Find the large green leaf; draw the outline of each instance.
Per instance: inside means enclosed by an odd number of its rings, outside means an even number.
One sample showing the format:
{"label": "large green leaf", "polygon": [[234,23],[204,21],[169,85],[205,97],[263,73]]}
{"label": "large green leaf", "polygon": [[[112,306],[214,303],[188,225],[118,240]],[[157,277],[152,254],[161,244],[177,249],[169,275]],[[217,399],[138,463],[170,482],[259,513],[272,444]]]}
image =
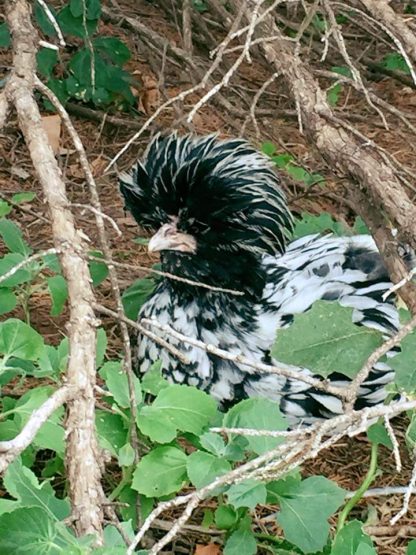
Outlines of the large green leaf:
{"label": "large green leaf", "polygon": [[126,62],[130,59],[131,55],[129,49],[122,41],[115,37],[99,37],[93,40],[93,45],[94,49],[101,54],[105,59],[106,55],[114,64],[122,66]]}
{"label": "large green leaf", "polygon": [[137,320],[138,313],[141,307],[153,291],[155,286],[153,279],[144,278],[135,281],[132,285],[123,292],[122,299],[124,310],[127,317],[133,320]]}
{"label": "large green leaf", "polygon": [[366,327],[353,324],[352,319],[353,309],[342,307],[337,302],[317,301],[310,310],[302,314],[295,315],[293,324],[287,329],[278,329],[277,338],[272,349],[272,356],[281,362],[308,368],[315,373],[325,377],[336,371],[353,378],[358,372],[368,357],[382,342],[382,334],[378,331]]}
{"label": "large green leaf", "polygon": [[329,529],[328,519],[342,503],[345,497],[345,492],[334,483],[322,476],[313,476],[301,482],[288,481],[287,488],[279,497],[280,509],[277,518],[278,523],[282,526],[286,539],[298,547],[305,553],[313,553],[322,549],[327,544]]}
{"label": "large green leaf", "polygon": [[140,493],[148,497],[160,497],[174,493],[180,490],[186,477],[186,469],[187,457],[185,453],[176,447],[168,446],[159,446],[141,459],[134,473],[133,477],[132,488],[136,490]]}
{"label": "large green leaf", "polygon": [[39,484],[38,480],[34,473],[28,468],[22,465],[20,459],[16,459],[13,463],[10,464],[4,476],[4,486],[9,494],[17,500],[20,506],[28,507],[33,506],[41,508],[47,514],[50,519],[58,521],[68,517],[70,513],[70,506],[68,501],[57,498],[49,482],[45,481],[43,484]]}
{"label": "large green leaf", "polygon": [[13,291],[7,288],[0,288],[0,316],[14,309],[17,303],[17,298]]}
{"label": "large green leaf", "polygon": [[56,274],[58,275],[51,276],[47,278],[47,282],[52,302],[51,313],[50,311],[51,316],[57,316],[61,314],[65,303],[68,297],[68,290],[67,283],[65,279],[62,275]]}
{"label": "large green leaf", "polygon": [[13,222],[5,218],[0,218],[0,234],[5,244],[10,251],[15,253],[19,253],[25,256],[29,256],[31,254],[32,250],[26,242],[24,241],[22,233],[19,227]]}
{"label": "large green leaf", "polygon": [[0,23],[0,48],[8,48],[11,44],[11,38],[8,26],[6,23],[2,23],[1,25]]}
{"label": "large green leaf", "polygon": [[215,416],[217,410],[215,400],[205,393],[193,387],[182,385],[171,385],[160,392],[152,405],[142,407],[139,412],[137,423],[140,430],[154,441],[165,443],[170,441],[176,437],[177,431],[188,432],[199,435]]}
{"label": "large green leaf", "polygon": [[[230,409],[224,417],[223,425],[226,427],[235,427],[262,430],[270,430],[275,431],[286,430],[288,425],[286,421],[280,412],[278,404],[267,399],[251,398],[242,401]],[[265,436],[245,436],[249,448],[257,454],[261,454],[275,447],[285,440],[282,438],[273,438]]]}
{"label": "large green leaf", "polygon": [[0,323],[0,353],[8,358],[15,357],[33,361],[38,359],[42,352],[44,347],[43,338],[35,330],[25,323],[17,319],[11,318],[4,322]]}
{"label": "large green leaf", "polygon": [[[109,390],[118,405],[123,408],[128,408],[130,405],[130,397],[127,376],[125,372],[122,368],[120,362],[111,361],[104,364],[100,371],[100,376],[104,379]],[[135,375],[133,378],[135,394],[135,399],[137,404],[141,402],[142,398],[141,386],[138,379]]]}
{"label": "large green leaf", "polygon": [[78,547],[80,545],[78,540],[67,530],[63,524],[52,520],[44,510],[35,506],[16,509],[11,513],[0,515],[0,555],[49,555],[78,554],[82,552]]}
{"label": "large green leaf", "polygon": [[257,551],[257,543],[255,538],[249,527],[243,526],[234,531],[230,536],[226,542],[224,549],[224,555],[254,555]]}
{"label": "large green leaf", "polygon": [[113,414],[102,410],[96,410],[96,425],[99,443],[103,448],[108,449],[116,457],[118,453],[125,443],[126,443],[128,434],[124,424],[123,418],[117,414]]}
{"label": "large green leaf", "polygon": [[370,537],[365,534],[362,529],[362,523],[356,520],[353,520],[344,526],[335,538],[331,552],[331,555],[377,555],[371,540]]}
{"label": "large green leaf", "polygon": [[[37,433],[33,442],[36,447],[44,449],[50,449],[63,456],[65,447],[64,438],[64,429],[60,424],[63,414],[63,409],[62,407],[51,415],[49,419],[43,424]],[[49,386],[44,387],[37,387],[26,392],[17,402],[14,409],[15,413],[14,420],[20,431],[29,419],[35,409],[39,408],[52,394],[54,390]]]}
{"label": "large green leaf", "polygon": [[267,495],[266,486],[262,483],[252,479],[231,485],[227,492],[228,502],[236,508],[247,507],[253,509],[259,504],[265,504]]}
{"label": "large green leaf", "polygon": [[416,390],[416,359],[415,355],[416,351],[416,333],[414,330],[411,334],[404,338],[401,344],[401,352],[394,357],[389,359],[389,363],[396,372],[395,379],[397,386],[408,393],[414,393]]}
{"label": "large green leaf", "polygon": [[[1,282],[1,287],[13,287],[16,285],[30,281],[31,277],[31,273],[27,270],[28,266],[26,266],[13,273],[12,275]],[[0,259],[0,276],[7,274],[10,270],[27,258],[21,254],[17,253],[9,253]]]}
{"label": "large green leaf", "polygon": [[187,471],[189,479],[194,486],[199,489],[213,482],[217,477],[227,473],[231,470],[231,465],[226,459],[212,455],[212,454],[199,451],[195,451],[187,458]]}

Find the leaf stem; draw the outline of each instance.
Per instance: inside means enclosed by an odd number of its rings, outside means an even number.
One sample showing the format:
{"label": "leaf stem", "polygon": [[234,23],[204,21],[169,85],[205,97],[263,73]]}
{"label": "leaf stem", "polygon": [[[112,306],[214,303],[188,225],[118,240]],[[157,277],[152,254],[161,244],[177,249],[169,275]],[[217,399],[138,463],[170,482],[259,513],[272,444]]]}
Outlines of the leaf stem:
{"label": "leaf stem", "polygon": [[357,490],[354,495],[346,504],[340,514],[337,525],[337,532],[338,534],[345,524],[345,522],[350,512],[363,496],[368,489],[372,483],[376,475],[377,470],[378,452],[378,443],[372,443],[371,449],[370,464],[366,476],[361,485]]}

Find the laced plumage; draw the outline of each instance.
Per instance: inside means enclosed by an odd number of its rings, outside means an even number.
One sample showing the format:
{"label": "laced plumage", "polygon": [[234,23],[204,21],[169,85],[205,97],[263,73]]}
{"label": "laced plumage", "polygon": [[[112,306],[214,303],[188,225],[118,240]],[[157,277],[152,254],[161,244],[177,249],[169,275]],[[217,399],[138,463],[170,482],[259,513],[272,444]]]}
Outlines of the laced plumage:
{"label": "laced plumage", "polygon": [[[292,217],[270,161],[242,139],[219,141],[215,136],[201,137],[172,135],[158,136],[151,142],[142,160],[137,162],[129,172],[120,175],[120,186],[126,205],[140,226],[155,233],[149,244],[149,250],[160,251],[163,270],[192,280],[244,292],[242,296],[209,290],[167,278],[162,280],[142,308],[138,318],[155,318],[186,335],[235,353],[241,353],[253,360],[272,363],[270,351],[278,329],[290,325],[294,315],[306,311],[317,300],[337,300],[344,306],[353,307],[353,322],[380,330],[388,337],[399,328],[398,314],[392,300],[382,301],[382,295],[392,285],[371,236],[339,237],[312,235],[286,245],[292,230]],[[224,407],[249,396],[262,396],[276,401],[291,423],[309,423],[318,418],[329,418],[342,412],[342,404],[336,397],[313,388],[302,382],[277,375],[260,373],[248,367],[224,360],[169,337],[169,342],[184,352],[190,362],[186,365],[148,338],[139,336],[134,356],[137,373],[145,373],[156,360],[161,360],[164,375],[173,382],[194,385],[212,394]],[[385,385],[392,380],[394,374],[386,362],[378,362],[359,391],[356,407],[370,406],[384,401],[386,397]],[[341,386],[348,383],[348,377],[335,372],[328,379]],[[298,371],[310,374],[309,370],[303,368]]]}

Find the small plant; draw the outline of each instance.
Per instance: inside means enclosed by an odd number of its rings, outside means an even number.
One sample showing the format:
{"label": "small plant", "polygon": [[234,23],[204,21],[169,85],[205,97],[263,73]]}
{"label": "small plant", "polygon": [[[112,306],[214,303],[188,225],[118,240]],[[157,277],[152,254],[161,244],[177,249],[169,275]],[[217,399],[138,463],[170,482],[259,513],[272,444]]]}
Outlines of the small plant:
{"label": "small plant", "polygon": [[[83,45],[75,54],[70,54],[71,50],[68,46],[60,59],[57,50],[44,47],[40,49],[37,55],[38,72],[47,80],[47,85],[58,97],[63,104],[72,99],[91,104],[101,108],[112,106],[118,109],[127,109],[133,106],[136,100],[131,90],[132,76],[122,68],[130,58],[130,51],[122,41],[114,37],[92,37],[96,31],[101,14],[101,0],[71,0],[57,12],[50,8],[62,32],[68,40],[76,44],[82,41]],[[46,38],[56,39],[56,31],[39,3],[35,1],[34,14],[40,29]],[[1,24],[0,29],[0,47],[4,48],[10,46],[10,37],[6,24]],[[84,3],[87,11],[84,18]],[[48,102],[46,107],[53,109]]]}

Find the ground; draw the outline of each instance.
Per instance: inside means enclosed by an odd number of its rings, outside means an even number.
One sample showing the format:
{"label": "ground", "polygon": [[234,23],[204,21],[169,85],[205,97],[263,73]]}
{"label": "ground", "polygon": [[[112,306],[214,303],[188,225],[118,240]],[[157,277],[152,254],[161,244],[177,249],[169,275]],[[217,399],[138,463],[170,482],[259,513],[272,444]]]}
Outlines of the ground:
{"label": "ground", "polygon": [[[101,112],[96,113],[97,122],[74,114],[77,106],[69,106],[74,124],[83,142],[96,179],[103,209],[119,226],[123,236],[118,237],[110,225],[107,229],[115,261],[148,267],[157,260],[146,252],[146,248],[133,242],[139,232],[130,216],[125,214],[117,185],[116,171],[127,168],[140,153],[150,137],[147,131],[107,173],[104,168],[134,133],[134,129],[144,123],[161,102],[191,85],[189,74],[179,63],[167,63],[164,69],[160,57],[142,44],[132,30],[105,19],[99,34],[118,36],[127,43],[132,53],[132,58],[127,67],[140,81],[136,113],[116,113],[118,124],[108,123]],[[277,79],[259,100],[257,120],[260,136],[251,122],[246,125],[243,134],[258,146],[265,141],[274,142],[278,151],[292,154],[300,166],[325,177],[325,185],[309,188],[282,172],[282,183],[293,211],[318,214],[325,210],[348,224],[353,221],[354,215],[348,200],[348,181],[336,177],[299,131],[296,112],[282,83]],[[0,198],[7,199],[19,191],[36,191],[37,197],[33,202],[16,207],[13,214],[30,245],[37,251],[53,246],[48,216],[31,162],[16,121],[15,113],[11,115],[0,137]],[[389,129],[385,129],[381,120],[369,107],[364,97],[348,86],[344,86],[337,107],[337,113],[395,157],[411,173],[416,171],[414,133],[400,120],[386,113]],[[220,104],[212,102],[203,107],[194,118],[193,129],[202,134],[219,131],[222,136],[240,135],[248,111],[247,98],[252,97],[268,76],[262,63],[244,63],[228,88],[222,93],[232,101],[237,113],[230,115]],[[381,555],[403,554],[410,537],[416,537],[416,501],[412,499],[408,513],[395,528],[388,529],[389,520],[401,508],[402,496],[395,495],[364,499],[354,511],[354,515],[363,520],[369,519],[373,531],[378,532],[374,539]],[[370,449],[364,437],[342,439],[334,448],[320,453],[319,457],[307,464],[304,469],[304,474],[322,474],[350,491],[356,489],[366,472]],[[137,19],[175,44],[182,44],[175,18],[169,17],[166,6],[143,1],[123,0],[118,3],[123,13]],[[31,297],[29,305],[32,325],[52,344],[57,344],[65,332],[67,310],[59,317],[50,317],[51,302],[47,290],[39,290]],[[67,184],[68,194],[73,203],[88,205],[90,200],[78,159],[67,134],[63,130],[58,153],[58,159]],[[416,116],[410,112],[416,105],[416,89],[384,74],[374,74],[369,89],[397,108],[405,111],[409,122],[415,124]],[[381,447],[380,464],[381,473],[373,487],[407,485],[412,464],[404,444],[405,416],[393,423],[400,441],[404,468],[401,474],[397,474],[391,452]],[[378,41],[372,49],[366,31],[350,28],[347,32],[356,34],[352,55],[358,57],[364,51],[378,60],[390,49]],[[190,545],[207,543],[214,540],[197,528],[179,537],[172,548],[174,553],[189,553]],[[88,209],[73,207],[77,222],[91,242],[92,249],[96,244],[96,231],[91,213]],[[150,129],[168,130],[183,114],[184,108],[180,105],[165,110]],[[112,358],[120,352],[121,345],[117,324],[109,319],[102,319],[109,336],[108,358]],[[267,517],[273,512],[273,507],[265,507],[258,511],[258,530],[274,531]],[[146,274],[143,270],[123,270],[119,275],[121,288],[126,288],[136,278]],[[99,289],[100,303],[113,306],[110,284],[106,281]],[[1,51],[0,62],[6,75],[12,61],[7,51]],[[198,55],[208,63],[208,48],[195,40]],[[9,395],[21,395],[21,384],[16,383],[7,391]],[[192,95],[185,100],[186,111],[201,95]],[[337,53],[332,52],[331,65],[343,65]],[[319,69],[319,55],[311,53],[314,69]],[[201,510],[194,515],[192,525],[199,525],[202,515]],[[213,36],[221,36],[214,25],[211,29]],[[23,317],[23,313],[17,311],[14,316]],[[159,530],[152,531],[157,538]]]}

